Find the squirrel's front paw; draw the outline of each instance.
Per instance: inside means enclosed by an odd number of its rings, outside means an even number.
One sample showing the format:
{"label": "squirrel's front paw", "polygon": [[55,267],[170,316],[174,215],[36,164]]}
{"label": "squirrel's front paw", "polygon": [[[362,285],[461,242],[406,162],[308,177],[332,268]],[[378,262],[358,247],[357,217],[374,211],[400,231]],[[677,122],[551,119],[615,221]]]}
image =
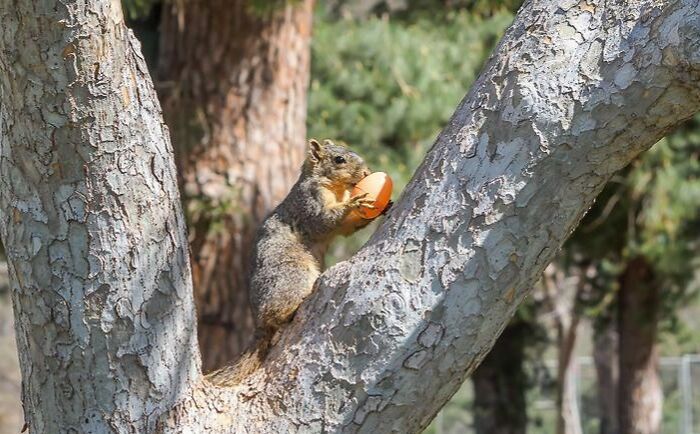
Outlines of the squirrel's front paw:
{"label": "squirrel's front paw", "polygon": [[368,192],[363,194],[352,197],[348,200],[348,207],[351,209],[367,208],[368,209],[375,209],[374,200],[367,198]]}

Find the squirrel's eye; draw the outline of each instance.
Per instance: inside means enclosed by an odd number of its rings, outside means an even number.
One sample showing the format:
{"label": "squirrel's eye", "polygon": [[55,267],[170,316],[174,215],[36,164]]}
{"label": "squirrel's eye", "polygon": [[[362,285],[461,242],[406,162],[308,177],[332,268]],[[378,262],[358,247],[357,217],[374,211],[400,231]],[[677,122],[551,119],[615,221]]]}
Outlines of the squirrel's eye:
{"label": "squirrel's eye", "polygon": [[334,158],[334,162],[337,164],[342,164],[346,162],[345,158],[341,156],[337,156]]}

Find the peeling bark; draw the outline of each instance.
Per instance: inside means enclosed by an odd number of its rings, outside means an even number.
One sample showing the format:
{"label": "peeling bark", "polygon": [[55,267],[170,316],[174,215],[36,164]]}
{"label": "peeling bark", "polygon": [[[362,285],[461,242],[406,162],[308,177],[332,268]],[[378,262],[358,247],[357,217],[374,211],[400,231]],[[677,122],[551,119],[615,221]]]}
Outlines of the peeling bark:
{"label": "peeling bark", "polygon": [[[302,307],[260,369],[239,387],[221,390],[195,381],[198,361],[185,241],[168,142],[146,71],[123,26],[118,3],[83,5],[0,1],[2,90],[0,228],[10,259],[27,414],[36,432],[148,430],[158,414],[162,432],[417,432],[424,428],[484,357],[514,311],[611,175],[700,109],[700,4],[697,0],[591,1],[530,0],[524,7],[382,226],[358,254],[321,275],[317,291]],[[63,176],[71,180],[81,195],[65,194]],[[159,321],[152,321],[151,299]]]}
{"label": "peeling bark", "polygon": [[259,223],[284,197],[297,177],[305,146],[306,99],[310,68],[310,42],[313,1],[309,0],[279,5],[266,13],[250,11],[250,2],[245,0],[189,0],[185,2],[170,2],[163,8],[159,63],[159,87],[167,123],[171,128],[189,221],[194,287],[199,319],[198,336],[205,370],[215,369],[232,360],[251,342],[254,325],[248,302],[247,277],[253,240]]}
{"label": "peeling bark", "polygon": [[0,229],[9,264],[26,422],[33,433],[98,432],[146,432],[154,427],[158,416],[173,406],[200,377],[186,232],[168,135],[138,42],[125,26],[119,2],[39,2],[0,0]]}

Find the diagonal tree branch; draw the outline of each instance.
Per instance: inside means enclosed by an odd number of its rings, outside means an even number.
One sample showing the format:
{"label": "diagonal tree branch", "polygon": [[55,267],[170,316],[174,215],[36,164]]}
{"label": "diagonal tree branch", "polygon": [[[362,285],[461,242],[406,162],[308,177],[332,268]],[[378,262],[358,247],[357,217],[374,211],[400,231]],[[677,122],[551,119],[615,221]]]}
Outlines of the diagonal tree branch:
{"label": "diagonal tree branch", "polygon": [[[230,421],[213,409],[212,426],[254,427],[256,432],[294,431],[365,432],[418,432],[429,422],[488,351],[517,306],[612,174],[700,109],[699,69],[700,7],[697,1],[584,1],[532,1],[525,4],[475,84],[427,156],[386,222],[355,257],[327,271],[320,279],[318,292],[304,305],[263,369],[238,391],[219,393]],[[211,392],[192,400],[201,405],[216,401]],[[183,410],[181,417],[198,419],[208,412]]]}
{"label": "diagonal tree branch", "polygon": [[355,257],[327,271],[260,371],[236,389],[215,389],[200,381],[185,239],[170,149],[147,73],[126,31],[116,2],[0,2],[0,90],[2,99],[0,157],[0,228],[10,261],[28,421],[36,432],[87,431],[151,431],[160,414],[159,430],[169,432],[417,432],[426,425],[488,351],[516,307],[612,174],[700,108],[700,7],[698,0],[590,1],[528,1],[381,228]]}

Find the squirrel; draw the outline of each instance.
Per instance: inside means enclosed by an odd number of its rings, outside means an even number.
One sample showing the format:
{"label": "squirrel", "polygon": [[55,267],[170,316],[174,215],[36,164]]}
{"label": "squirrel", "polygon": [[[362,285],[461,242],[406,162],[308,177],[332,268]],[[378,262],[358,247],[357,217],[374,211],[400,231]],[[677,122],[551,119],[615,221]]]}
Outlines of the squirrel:
{"label": "squirrel", "polygon": [[277,331],[292,319],[299,306],[313,291],[315,282],[322,270],[324,253],[331,240],[338,235],[349,235],[369,224],[374,219],[366,219],[351,211],[362,207],[373,208],[372,200],[366,198],[366,194],[351,197],[351,191],[355,184],[371,173],[360,155],[327,139],[322,144],[311,138],[299,178],[283,201],[266,217],[258,231],[254,245],[252,266],[249,276],[249,291],[251,305],[256,326],[255,339],[252,349],[248,350],[233,364],[207,375],[209,382],[219,386],[232,386],[239,383],[259,367],[267,354]]}

